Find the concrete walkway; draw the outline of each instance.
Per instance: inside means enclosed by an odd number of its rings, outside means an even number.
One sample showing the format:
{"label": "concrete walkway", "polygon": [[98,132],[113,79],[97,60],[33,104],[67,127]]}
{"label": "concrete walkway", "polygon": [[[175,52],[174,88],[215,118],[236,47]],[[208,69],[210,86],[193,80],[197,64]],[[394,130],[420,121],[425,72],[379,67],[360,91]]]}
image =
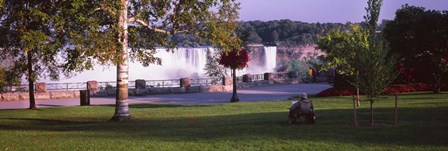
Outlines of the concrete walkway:
{"label": "concrete walkway", "polygon": [[[283,85],[266,86],[249,88],[238,90],[238,96],[241,102],[271,101],[285,100],[292,96],[296,96],[303,92],[307,93],[309,95],[316,94],[321,91],[331,87],[331,86],[326,83],[318,83],[314,84],[305,84]],[[212,104],[229,103],[233,92],[225,92],[223,93],[199,93],[177,94],[152,95],[144,96],[129,96],[129,104],[144,103],[167,104]],[[72,99],[37,100],[36,103],[38,108],[46,107],[65,106],[80,106],[80,98],[74,98]],[[15,101],[11,102],[0,102],[0,109],[25,109],[29,107],[29,101]],[[95,98],[91,98],[91,104],[94,105],[115,104],[115,97],[99,97]]]}

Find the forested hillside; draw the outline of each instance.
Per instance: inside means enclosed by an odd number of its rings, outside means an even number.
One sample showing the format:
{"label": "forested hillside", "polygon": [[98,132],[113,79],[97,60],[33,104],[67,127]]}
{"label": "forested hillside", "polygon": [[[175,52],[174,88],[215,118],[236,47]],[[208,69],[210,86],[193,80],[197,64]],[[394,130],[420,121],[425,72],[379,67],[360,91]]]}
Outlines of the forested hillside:
{"label": "forested hillside", "polygon": [[269,21],[265,22],[261,21],[257,21],[239,22],[240,26],[237,32],[242,37],[249,43],[262,43],[265,45],[271,45],[290,46],[298,45],[315,44],[317,35],[322,35],[331,30],[332,29],[340,28],[345,29],[347,28],[347,24],[335,23],[307,23],[298,21],[284,20],[276,20],[274,21]]}
{"label": "forested hillside", "polygon": [[[315,44],[317,35],[323,35],[330,30],[338,28],[347,29],[348,24],[336,23],[309,23],[297,21],[285,20],[275,20],[273,21],[256,21],[238,22],[240,26],[236,33],[238,35],[249,44],[253,44],[254,43],[268,45],[289,46],[293,46],[311,44]],[[178,46],[187,47],[196,47],[202,45],[208,45],[206,44],[198,44],[193,36],[182,34],[177,34],[171,38]]]}

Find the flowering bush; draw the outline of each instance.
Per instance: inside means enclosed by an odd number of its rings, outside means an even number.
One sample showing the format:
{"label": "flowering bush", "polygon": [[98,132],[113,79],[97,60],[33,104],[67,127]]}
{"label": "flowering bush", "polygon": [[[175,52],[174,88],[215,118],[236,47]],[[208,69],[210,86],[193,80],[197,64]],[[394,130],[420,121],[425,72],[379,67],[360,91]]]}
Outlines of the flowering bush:
{"label": "flowering bush", "polygon": [[413,88],[417,91],[428,91],[432,90],[432,86],[433,88],[432,84],[418,83],[414,83],[416,84],[412,84]]}
{"label": "flowering bush", "polygon": [[219,63],[224,66],[233,69],[242,69],[246,67],[249,60],[248,54],[246,50],[245,49],[241,49],[240,51],[239,51],[236,50],[225,53],[227,52],[222,52],[221,57]]}
{"label": "flowering bush", "polygon": [[383,94],[390,94],[405,93],[419,91],[428,91],[432,90],[432,84],[418,83],[413,83],[409,84],[390,87],[383,92]]}
{"label": "flowering bush", "polygon": [[336,96],[348,96],[353,95],[353,91],[349,90],[339,90],[334,88],[331,88],[324,90],[318,93],[316,96],[319,97]]}
{"label": "flowering bush", "polygon": [[398,79],[397,77],[396,82],[402,83],[406,83],[409,82],[414,81],[415,68],[410,67],[410,68],[405,67],[405,65],[401,63],[399,65],[398,63],[398,68],[399,74]]}

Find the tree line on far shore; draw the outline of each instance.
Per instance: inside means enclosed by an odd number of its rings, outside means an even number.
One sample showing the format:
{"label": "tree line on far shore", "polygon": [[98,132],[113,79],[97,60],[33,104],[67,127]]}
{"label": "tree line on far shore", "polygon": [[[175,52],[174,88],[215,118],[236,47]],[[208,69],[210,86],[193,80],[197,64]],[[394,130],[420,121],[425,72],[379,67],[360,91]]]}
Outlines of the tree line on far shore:
{"label": "tree line on far shore", "polygon": [[[317,35],[325,35],[328,31],[339,28],[344,29],[349,29],[349,23],[310,23],[285,19],[286,20],[260,21],[238,21],[239,28],[234,32],[240,37],[248,44],[280,45],[285,46],[292,46],[312,44],[317,43]],[[177,34],[172,36],[171,40],[179,46],[184,47],[194,47],[201,45],[196,42],[197,41],[193,35],[183,34]]]}

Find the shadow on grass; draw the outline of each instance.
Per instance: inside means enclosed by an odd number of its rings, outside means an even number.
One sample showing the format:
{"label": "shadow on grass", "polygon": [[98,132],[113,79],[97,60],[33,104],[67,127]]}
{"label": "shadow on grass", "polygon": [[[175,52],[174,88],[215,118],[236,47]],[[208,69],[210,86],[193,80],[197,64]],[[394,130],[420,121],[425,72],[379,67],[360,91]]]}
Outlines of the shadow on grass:
{"label": "shadow on grass", "polygon": [[173,104],[130,104],[130,108],[170,108],[187,107],[208,107],[213,105],[189,105]]}
{"label": "shadow on grass", "polygon": [[[190,105],[174,104],[155,104],[151,103],[145,104],[137,104],[131,103],[133,104],[129,104],[129,108],[149,108],[147,109],[154,108],[171,108],[188,107],[208,107],[212,105]],[[91,105],[94,106],[100,106],[111,107],[115,107],[115,105]]]}
{"label": "shadow on grass", "polygon": [[[182,141],[208,141],[233,140],[250,141],[254,139],[268,141],[273,139],[324,142],[336,142],[362,144],[385,145],[391,144],[424,146],[429,145],[444,146],[448,145],[448,117],[448,107],[430,108],[399,108],[399,125],[391,127],[366,127],[370,112],[366,109],[359,110],[359,116],[361,127],[356,128],[351,126],[353,112],[349,109],[317,110],[317,125],[287,125],[287,112],[246,113],[230,115],[208,116],[194,115],[166,118],[138,117],[131,121],[121,122],[104,121],[93,118],[82,117],[46,119],[32,118],[0,118],[0,130],[36,131],[69,132],[84,131],[85,133],[70,134],[70,137],[77,137],[116,138],[133,140],[137,141],[141,140]],[[376,108],[375,117],[377,123],[392,123],[393,113],[392,108]],[[131,107],[151,108],[164,107],[178,107],[178,105],[149,105],[145,104]],[[62,134],[62,138],[68,134]]]}

